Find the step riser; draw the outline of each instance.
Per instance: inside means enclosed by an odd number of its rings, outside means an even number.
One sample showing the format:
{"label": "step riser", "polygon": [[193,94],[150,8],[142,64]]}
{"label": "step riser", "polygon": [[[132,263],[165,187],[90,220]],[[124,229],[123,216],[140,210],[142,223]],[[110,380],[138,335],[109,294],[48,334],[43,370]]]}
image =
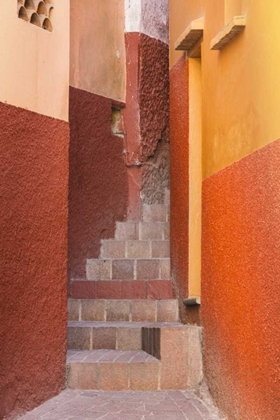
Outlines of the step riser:
{"label": "step riser", "polygon": [[117,258],[115,259],[88,259],[86,265],[86,279],[91,281],[108,280],[150,280],[163,279],[165,280],[170,278],[170,258],[157,258],[139,259]]}
{"label": "step riser", "polygon": [[101,328],[87,327],[68,327],[68,336],[67,341],[68,345],[68,349],[86,350],[101,349],[124,350],[142,350],[142,342],[141,327],[137,328],[105,327]]}
{"label": "step riser", "polygon": [[131,259],[139,259],[162,258],[170,258],[170,242],[167,240],[155,240],[151,241],[145,240],[129,240],[125,241],[115,240],[103,240],[101,249],[100,258],[105,259],[109,258],[116,259],[126,258]]}
{"label": "step riser", "polygon": [[124,363],[117,363],[113,364],[109,363],[89,364],[85,363],[81,364],[76,364],[68,365],[67,383],[69,388],[76,389],[84,389],[124,391],[127,390],[160,390],[159,379],[160,363],[132,363],[128,364]]}
{"label": "step riser", "polygon": [[144,322],[178,322],[178,303],[176,299],[160,300],[108,300],[68,299],[68,319],[71,321],[113,321]]}
{"label": "step riser", "polygon": [[150,205],[146,204],[143,204],[142,211],[142,221],[145,222],[168,222],[169,220],[170,208],[169,204],[154,204]]}
{"label": "step riser", "polygon": [[172,299],[173,297],[172,284],[170,280],[151,280],[143,281],[139,280],[127,281],[123,280],[109,281],[94,281],[74,280],[69,285],[69,297],[77,299],[156,299]]}
{"label": "step riser", "polygon": [[169,222],[156,222],[158,223],[150,222],[141,222],[137,223],[129,222],[117,222],[116,226],[115,237],[116,240],[169,240],[170,236],[170,226]]}

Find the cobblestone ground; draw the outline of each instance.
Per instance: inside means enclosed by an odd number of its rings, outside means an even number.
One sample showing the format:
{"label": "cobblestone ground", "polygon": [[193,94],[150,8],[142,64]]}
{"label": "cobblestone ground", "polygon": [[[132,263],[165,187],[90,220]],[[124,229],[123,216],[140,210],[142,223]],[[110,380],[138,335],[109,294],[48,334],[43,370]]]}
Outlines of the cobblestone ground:
{"label": "cobblestone ground", "polygon": [[116,420],[221,420],[215,408],[211,408],[190,391],[127,391],[121,392],[65,390],[58,396],[50,400],[31,412],[20,418],[20,420],[35,420],[39,419],[50,420],[91,420],[95,419]]}

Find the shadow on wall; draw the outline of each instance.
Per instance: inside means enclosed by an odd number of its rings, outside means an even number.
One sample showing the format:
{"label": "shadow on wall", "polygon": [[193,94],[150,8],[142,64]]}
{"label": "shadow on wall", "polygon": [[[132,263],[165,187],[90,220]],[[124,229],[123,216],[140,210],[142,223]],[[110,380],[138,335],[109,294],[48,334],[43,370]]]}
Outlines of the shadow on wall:
{"label": "shadow on wall", "polygon": [[113,101],[95,94],[70,87],[70,158],[69,201],[69,261],[68,266],[70,278],[85,278],[85,262],[87,258],[95,258],[99,257],[100,240],[114,236],[115,222],[124,220],[126,216],[128,196],[128,189],[127,172],[123,156],[123,137],[111,133],[111,124]]}

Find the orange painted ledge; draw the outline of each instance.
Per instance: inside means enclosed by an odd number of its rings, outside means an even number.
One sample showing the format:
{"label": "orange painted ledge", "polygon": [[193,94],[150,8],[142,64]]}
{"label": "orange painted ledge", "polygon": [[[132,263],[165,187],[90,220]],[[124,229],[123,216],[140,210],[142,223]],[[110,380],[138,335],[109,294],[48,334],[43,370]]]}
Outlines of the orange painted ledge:
{"label": "orange painted ledge", "polygon": [[246,16],[241,15],[243,16],[235,16],[230,23],[229,23],[214,37],[210,43],[210,49],[213,50],[220,50],[230,43],[245,27],[246,25]]}

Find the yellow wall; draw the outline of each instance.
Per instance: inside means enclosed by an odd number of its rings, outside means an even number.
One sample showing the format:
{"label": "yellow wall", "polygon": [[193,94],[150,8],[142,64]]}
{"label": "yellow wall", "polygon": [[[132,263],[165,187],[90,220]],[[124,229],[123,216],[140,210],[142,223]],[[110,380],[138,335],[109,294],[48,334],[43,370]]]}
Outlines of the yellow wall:
{"label": "yellow wall", "polygon": [[70,71],[70,82],[71,86],[110,98],[123,101],[125,100],[125,56],[124,33],[124,0],[71,0],[71,48]]}
{"label": "yellow wall", "polygon": [[188,26],[191,21],[199,18],[204,16],[203,5],[203,0],[191,0],[192,7],[187,7],[189,0],[169,0],[169,11],[170,45],[170,67],[172,67],[182,55],[182,51],[175,51],[174,47],[174,43]]}
{"label": "yellow wall", "polygon": [[189,61],[189,266],[188,297],[196,297],[200,296],[201,290],[201,202],[202,180],[202,170],[201,151],[202,143],[201,132],[202,125],[201,116],[202,112],[201,105],[202,94],[201,89],[201,58],[191,58]]}
{"label": "yellow wall", "polygon": [[[278,27],[280,19],[280,3],[276,0],[266,2],[247,0],[205,0],[189,2],[182,0],[170,0],[171,66],[175,63],[182,53],[173,51],[174,42],[192,20],[205,16],[205,26],[202,47],[203,133],[203,179],[280,137],[279,119],[280,111],[280,62],[279,58],[280,50],[280,32]],[[211,40],[236,13],[247,15],[247,24],[245,30],[221,51],[211,51],[209,45]]]}
{"label": "yellow wall", "polygon": [[0,27],[0,42],[1,46],[0,55],[0,101],[63,120],[68,120],[69,62],[69,8],[67,0],[54,0],[54,8],[52,16],[53,32],[49,32],[18,18],[17,13],[17,0],[1,0]]}

